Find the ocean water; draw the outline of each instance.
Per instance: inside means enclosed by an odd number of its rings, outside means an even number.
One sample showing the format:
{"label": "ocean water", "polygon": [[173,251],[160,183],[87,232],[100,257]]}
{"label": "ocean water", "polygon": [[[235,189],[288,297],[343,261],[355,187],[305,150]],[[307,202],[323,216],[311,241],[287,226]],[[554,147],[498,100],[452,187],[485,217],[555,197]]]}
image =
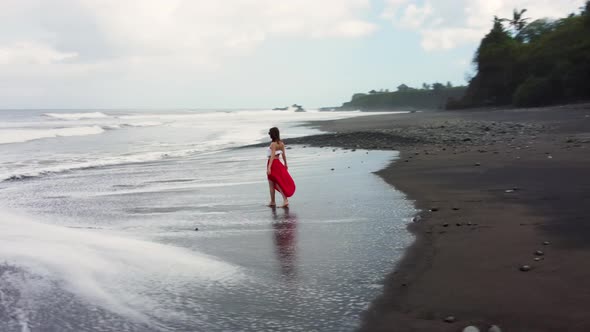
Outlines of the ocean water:
{"label": "ocean water", "polygon": [[289,209],[270,209],[264,205],[269,202],[265,148],[237,148],[267,140],[268,127],[279,126],[285,138],[318,133],[300,125],[305,121],[364,116],[368,113],[342,112],[241,111],[121,110],[90,111],[0,110],[0,317],[0,331],[352,331],[358,325],[360,314],[380,292],[382,279],[390,271],[412,239],[404,227],[415,212],[412,202],[373,174],[397,157],[395,152],[361,151],[293,146],[287,151],[290,171],[298,186]]}

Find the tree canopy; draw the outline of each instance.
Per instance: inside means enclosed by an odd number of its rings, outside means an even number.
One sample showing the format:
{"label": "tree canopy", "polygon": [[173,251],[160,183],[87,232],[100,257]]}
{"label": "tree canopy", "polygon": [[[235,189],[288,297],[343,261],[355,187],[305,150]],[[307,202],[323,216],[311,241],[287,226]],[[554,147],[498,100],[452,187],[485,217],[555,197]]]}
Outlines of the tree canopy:
{"label": "tree canopy", "polygon": [[477,72],[470,82],[464,98],[450,100],[446,107],[455,108],[489,105],[498,105],[513,104],[517,106],[534,106],[581,100],[590,98],[590,0],[580,12],[555,21],[540,19],[528,23],[528,19],[523,16],[526,10],[515,10],[511,19],[494,18],[492,29],[482,40],[474,56],[474,62]]}

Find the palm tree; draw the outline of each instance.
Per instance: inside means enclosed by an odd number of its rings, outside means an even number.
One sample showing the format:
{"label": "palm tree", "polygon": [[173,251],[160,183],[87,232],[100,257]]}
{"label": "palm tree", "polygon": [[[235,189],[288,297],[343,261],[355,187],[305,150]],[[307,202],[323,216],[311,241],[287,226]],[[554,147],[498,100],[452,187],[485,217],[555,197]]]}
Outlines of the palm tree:
{"label": "palm tree", "polygon": [[516,37],[525,26],[526,28],[527,22],[531,19],[527,17],[527,18],[523,17],[524,13],[528,10],[527,9],[523,9],[519,11],[518,9],[514,9],[513,12],[513,16],[511,19],[505,18],[498,20],[501,22],[508,22],[508,23],[512,28],[514,32],[514,34]]}

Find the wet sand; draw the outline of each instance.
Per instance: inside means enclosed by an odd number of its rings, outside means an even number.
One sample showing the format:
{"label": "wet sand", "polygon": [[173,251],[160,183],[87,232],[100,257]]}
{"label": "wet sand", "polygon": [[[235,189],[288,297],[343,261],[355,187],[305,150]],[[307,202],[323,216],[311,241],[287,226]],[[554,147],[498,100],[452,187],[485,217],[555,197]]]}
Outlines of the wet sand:
{"label": "wet sand", "polygon": [[[475,325],[485,332],[493,323],[505,331],[590,331],[590,264],[590,162],[590,103],[564,106],[533,109],[489,109],[454,112],[422,112],[400,115],[383,115],[310,124],[333,133],[290,140],[286,143],[370,149],[392,149],[401,151],[401,159],[378,173],[388,182],[408,195],[422,212],[409,227],[417,239],[386,279],[383,294],[374,301],[364,316],[360,331],[460,331],[468,325]],[[523,265],[530,265],[530,272],[519,271]],[[456,319],[452,324],[444,321],[449,315]]]}

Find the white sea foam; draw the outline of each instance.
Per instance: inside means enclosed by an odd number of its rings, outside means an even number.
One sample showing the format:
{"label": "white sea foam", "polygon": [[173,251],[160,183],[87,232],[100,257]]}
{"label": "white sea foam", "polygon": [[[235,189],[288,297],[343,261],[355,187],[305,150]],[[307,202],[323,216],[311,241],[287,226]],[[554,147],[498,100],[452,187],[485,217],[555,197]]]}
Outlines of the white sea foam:
{"label": "white sea foam", "polygon": [[15,143],[20,143],[39,139],[61,137],[77,136],[96,135],[105,131],[102,127],[94,125],[95,126],[88,126],[64,128],[44,129],[6,129],[0,130],[0,144]]}
{"label": "white sea foam", "polygon": [[106,130],[112,130],[121,129],[127,127],[151,127],[163,125],[163,123],[162,122],[152,121],[142,121],[144,122],[128,123],[122,123],[110,124],[102,125],[101,127]]}
{"label": "white sea foam", "polygon": [[0,175],[0,181],[4,181],[8,180],[12,181],[42,176],[51,174],[60,173],[77,170],[120,165],[143,163],[156,161],[168,158],[172,158],[183,157],[198,152],[198,150],[192,149],[183,150],[168,152],[149,152],[99,158],[83,161],[76,161],[64,162],[56,166],[42,167],[37,167],[21,168],[16,171],[8,172]]}
{"label": "white sea foam", "polygon": [[45,116],[58,119],[67,120],[71,120],[92,119],[107,118],[110,116],[106,114],[101,112],[85,112],[83,113],[48,113],[42,114]]}
{"label": "white sea foam", "polygon": [[154,121],[142,121],[144,122],[130,123],[125,123],[121,124],[121,126],[138,127],[146,127],[159,126],[163,124],[162,122]]}
{"label": "white sea foam", "polygon": [[[284,138],[295,137],[319,132],[319,131],[296,126],[304,121],[338,119],[376,114],[374,113],[350,112],[322,112],[314,111],[302,112],[261,110],[257,111],[208,112],[139,113],[110,116],[100,112],[88,113],[45,113],[54,120],[43,121],[40,125],[57,125],[55,119],[67,119],[71,128],[29,129],[35,125],[34,121],[25,127],[19,128],[0,129],[0,143],[16,143],[45,138],[93,135],[102,133],[106,130],[125,130],[130,127],[142,127],[165,126],[180,129],[189,134],[186,140],[172,145],[168,142],[146,142],[152,146],[162,145],[150,152],[138,152],[122,155],[96,155],[95,153],[83,154],[72,159],[58,157],[58,164],[51,162],[51,166],[46,165],[36,165],[0,170],[0,180],[14,180],[74,170],[133,163],[151,162],[173,157],[183,157],[199,152],[212,152],[239,146],[256,143],[267,138],[267,128],[277,126],[284,130]],[[196,133],[192,141],[191,133]]]}
{"label": "white sea foam", "polygon": [[[62,227],[36,221],[31,217],[0,211],[0,261],[25,270],[52,285],[56,281],[72,293],[107,310],[141,321],[149,321],[148,317],[176,315],[174,309],[179,303],[169,301],[184,293],[187,287],[204,291],[213,282],[219,285],[231,286],[245,277],[240,268],[212,257],[182,248],[110,234],[97,230],[84,230]],[[160,299],[158,294],[165,294],[166,300]],[[36,299],[47,301],[51,299]]]}

